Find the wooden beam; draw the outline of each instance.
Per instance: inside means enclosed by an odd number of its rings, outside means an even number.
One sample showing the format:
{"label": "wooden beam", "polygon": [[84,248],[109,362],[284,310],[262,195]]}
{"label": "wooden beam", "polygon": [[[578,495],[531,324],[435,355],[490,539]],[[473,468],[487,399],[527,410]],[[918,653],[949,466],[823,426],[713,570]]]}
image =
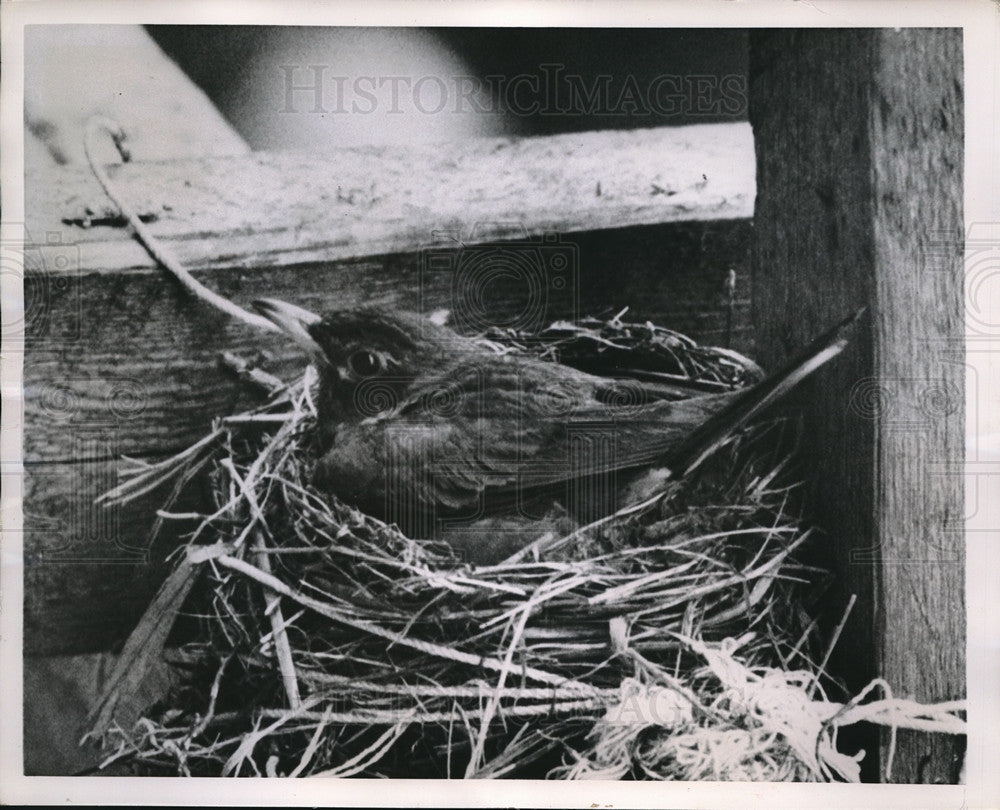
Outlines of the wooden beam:
{"label": "wooden beam", "polygon": [[[829,557],[843,584],[840,599],[829,603],[830,621],[838,619],[849,591],[860,596],[833,664],[854,690],[876,675],[885,678],[897,696],[933,702],[965,696],[965,618],[963,602],[963,419],[962,174],[963,164],[962,35],[961,30],[793,30],[752,32],[750,97],[759,184],[755,219],[753,322],[763,363],[784,357],[824,323],[866,304],[865,328],[847,353],[806,389],[805,457],[811,460],[810,508],[829,538]],[[891,781],[954,781],[958,740],[914,733],[900,733]],[[890,735],[882,733],[880,761],[868,765],[886,765]]]}
{"label": "wooden beam", "polygon": [[[737,123],[574,134],[520,139],[492,138],[442,144],[342,149],[329,154],[273,153],[114,167],[111,173],[127,199],[152,222],[151,230],[172,246],[188,268],[268,268],[410,251],[419,246],[448,245],[457,238],[475,242],[673,222],[749,218],[754,198],[753,142],[749,125]],[[73,272],[83,274],[155,269],[149,256],[119,228],[78,226],[117,220],[118,213],[87,170],[48,168],[26,176],[27,229],[35,240],[75,246]]]}
{"label": "wooden beam", "polygon": [[[149,161],[249,153],[249,148],[196,85],[161,51],[141,26],[33,25],[25,28],[25,164],[27,176],[59,176],[58,166],[86,167],[82,132],[92,114],[110,115],[128,129],[130,151],[136,160]],[[29,465],[26,477],[25,648],[30,653],[47,634],[37,621],[44,616],[47,626],[65,626],[69,633],[80,631],[79,615],[98,626],[114,626],[145,606],[147,595],[163,575],[163,546],[147,547],[152,518],[126,520],[121,510],[95,510],[92,501],[97,489],[114,480],[115,461],[90,459],[77,464]],[[98,764],[98,750],[77,745],[87,727],[85,715],[100,693],[110,656],[24,658],[24,767],[27,774],[65,775]],[[83,370],[79,364],[41,363],[39,354],[31,352],[27,372],[29,401],[47,400],[50,410],[44,419],[33,413],[28,436],[42,446],[62,441],[59,453],[93,451],[99,437],[78,433],[66,417],[78,407],[69,399],[60,400],[60,382]],[[35,315],[29,347],[39,338],[37,315],[60,320],[59,291],[83,291],[74,267],[59,267],[56,261],[49,276],[36,264],[27,286],[29,315]],[[116,399],[120,417],[137,404],[134,391],[105,382],[102,393]],[[118,157],[109,141],[96,147],[97,160],[114,160]],[[47,223],[39,239],[43,246],[56,231]],[[67,255],[56,246],[50,258],[63,260]],[[69,295],[71,313],[82,300]],[[29,244],[29,261],[42,258]],[[152,689],[144,696],[154,700],[159,693]],[[38,422],[51,428],[36,432]],[[104,408],[105,422],[114,411]],[[90,393],[100,390],[91,380]]]}

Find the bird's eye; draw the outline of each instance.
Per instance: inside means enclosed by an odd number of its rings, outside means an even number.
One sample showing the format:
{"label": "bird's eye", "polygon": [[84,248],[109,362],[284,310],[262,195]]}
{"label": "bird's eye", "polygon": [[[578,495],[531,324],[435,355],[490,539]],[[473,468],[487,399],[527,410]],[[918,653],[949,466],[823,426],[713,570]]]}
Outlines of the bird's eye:
{"label": "bird's eye", "polygon": [[369,377],[380,373],[384,368],[384,362],[380,356],[371,352],[364,350],[357,350],[348,357],[348,365],[351,372],[359,377]]}

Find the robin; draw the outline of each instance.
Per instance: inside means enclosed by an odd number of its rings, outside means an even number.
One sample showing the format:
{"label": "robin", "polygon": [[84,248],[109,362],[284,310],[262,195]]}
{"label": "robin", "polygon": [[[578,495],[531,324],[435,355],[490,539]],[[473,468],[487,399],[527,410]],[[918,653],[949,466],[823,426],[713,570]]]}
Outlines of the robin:
{"label": "robin", "polygon": [[547,529],[564,528],[601,517],[637,499],[663,480],[686,474],[737,428],[843,349],[852,316],[822,336],[788,366],[752,388],[679,400],[666,398],[658,386],[594,376],[571,367],[512,352],[505,354],[419,315],[367,306],[332,311],[321,316],[284,302],[266,299],[253,302],[256,309],[308,351],[318,371],[317,422],[319,453],[313,480],[318,488],[396,524],[410,536],[443,539],[475,564],[497,562]]}

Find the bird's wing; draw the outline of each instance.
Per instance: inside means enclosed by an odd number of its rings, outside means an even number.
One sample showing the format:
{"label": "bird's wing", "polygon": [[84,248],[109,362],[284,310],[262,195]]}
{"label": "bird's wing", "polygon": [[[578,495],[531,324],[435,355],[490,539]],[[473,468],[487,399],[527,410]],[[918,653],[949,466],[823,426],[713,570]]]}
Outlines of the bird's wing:
{"label": "bird's wing", "polygon": [[652,464],[731,399],[733,394],[715,395],[674,402],[664,401],[638,383],[605,380],[552,363],[496,360],[461,364],[444,372],[439,380],[418,384],[390,415],[339,430],[336,445],[321,461],[317,472],[336,491],[363,489],[354,496],[383,492],[388,498],[411,498],[422,507],[466,512],[482,502],[483,494],[489,492],[490,508],[569,481]]}

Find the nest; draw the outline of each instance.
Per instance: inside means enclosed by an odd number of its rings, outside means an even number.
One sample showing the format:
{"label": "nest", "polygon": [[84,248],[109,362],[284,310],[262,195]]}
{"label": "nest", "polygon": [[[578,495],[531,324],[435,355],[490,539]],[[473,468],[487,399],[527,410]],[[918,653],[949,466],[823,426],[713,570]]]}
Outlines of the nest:
{"label": "nest", "polygon": [[[107,499],[128,500],[174,478],[174,496],[201,469],[209,469],[216,510],[207,515],[160,514],[161,520],[190,520],[193,526],[174,573],[124,649],[106,699],[95,713],[95,731],[113,760],[128,760],[137,774],[506,777],[859,781],[861,751],[848,756],[837,748],[838,728],[861,721],[960,733],[959,704],[925,707],[891,699],[880,681],[853,701],[833,702],[823,667],[833,638],[822,642],[803,594],[822,574],[795,561],[810,534],[791,510],[790,464],[774,424],[752,429],[714,452],[693,474],[651,497],[564,536],[545,535],[498,565],[471,567],[442,544],[418,540],[311,487],[314,374],[307,374],[255,411],[220,420],[208,437],[172,460],[137,467]],[[624,324],[618,318],[555,325],[540,336],[493,332],[483,337],[499,351],[525,351],[595,371],[611,367],[688,392],[743,385],[760,377],[757,367],[732,351],[706,349],[675,333],[647,324]],[[134,724],[118,724],[114,708],[162,650],[176,673],[170,695]],[[162,649],[173,618],[183,601],[199,619],[197,637],[177,648]]]}

